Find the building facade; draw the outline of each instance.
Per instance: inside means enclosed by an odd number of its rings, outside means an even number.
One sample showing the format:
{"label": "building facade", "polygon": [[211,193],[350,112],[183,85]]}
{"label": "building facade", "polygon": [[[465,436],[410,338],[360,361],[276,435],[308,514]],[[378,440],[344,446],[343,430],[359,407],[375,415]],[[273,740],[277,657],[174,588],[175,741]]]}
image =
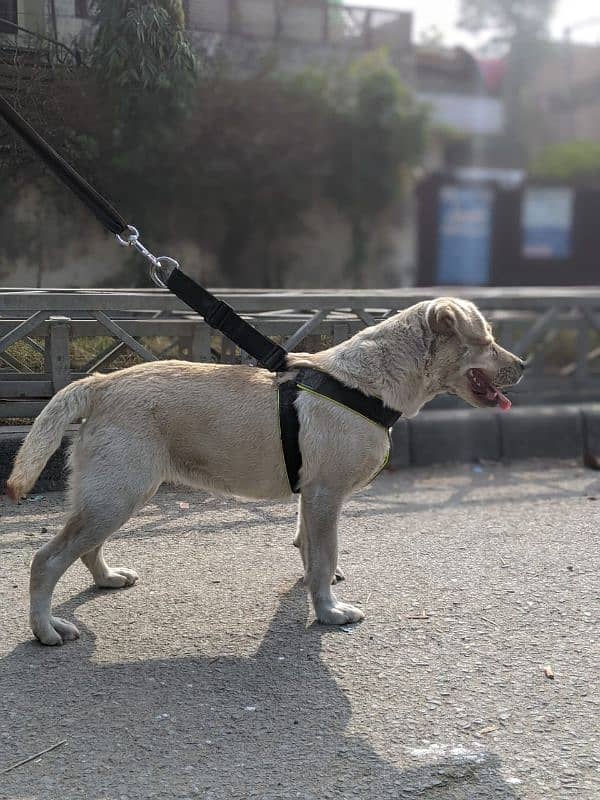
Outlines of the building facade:
{"label": "building facade", "polygon": [[[184,0],[184,10],[189,33],[199,52],[214,55],[219,51],[227,60],[233,73],[243,75],[267,59],[285,72],[352,58],[358,52],[384,46],[388,48],[399,68],[408,69],[411,49],[412,15],[408,13],[343,5],[336,0],[289,0],[285,4],[275,0]],[[70,46],[91,30],[90,0],[0,0],[0,44],[10,44],[10,37],[31,33],[50,37]]]}

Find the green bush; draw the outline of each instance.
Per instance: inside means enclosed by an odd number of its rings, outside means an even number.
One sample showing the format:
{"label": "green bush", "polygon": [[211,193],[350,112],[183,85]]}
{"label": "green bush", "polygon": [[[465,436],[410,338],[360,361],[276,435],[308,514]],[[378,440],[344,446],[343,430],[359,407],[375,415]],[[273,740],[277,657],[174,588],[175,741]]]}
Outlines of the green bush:
{"label": "green bush", "polygon": [[549,146],[543,150],[531,166],[530,173],[535,177],[568,181],[573,180],[577,181],[598,182],[600,178],[600,141],[571,141]]}

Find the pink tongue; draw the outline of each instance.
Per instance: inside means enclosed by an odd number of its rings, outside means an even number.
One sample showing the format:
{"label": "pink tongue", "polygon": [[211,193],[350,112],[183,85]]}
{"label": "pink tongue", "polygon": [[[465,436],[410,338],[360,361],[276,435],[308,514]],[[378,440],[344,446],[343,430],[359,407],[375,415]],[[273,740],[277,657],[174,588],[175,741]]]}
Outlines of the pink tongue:
{"label": "pink tongue", "polygon": [[504,395],[500,392],[498,392],[498,404],[502,411],[507,411],[511,408],[512,404],[510,400]]}
{"label": "pink tongue", "polygon": [[500,391],[489,388],[486,393],[486,399],[491,401],[495,400],[502,411],[506,411],[510,409],[512,405],[511,401],[502,393]]}

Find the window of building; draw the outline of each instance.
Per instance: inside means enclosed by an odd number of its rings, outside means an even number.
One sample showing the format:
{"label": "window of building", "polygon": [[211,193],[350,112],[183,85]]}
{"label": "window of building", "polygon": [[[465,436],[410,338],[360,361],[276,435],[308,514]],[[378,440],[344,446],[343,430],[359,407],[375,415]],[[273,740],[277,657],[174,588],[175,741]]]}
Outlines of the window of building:
{"label": "window of building", "polygon": [[573,221],[574,193],[571,187],[530,186],[524,192],[521,209],[522,254],[526,259],[551,260],[568,260],[571,256],[571,244]]}
{"label": "window of building", "polygon": [[75,16],[78,18],[84,18],[84,19],[89,17],[89,4],[88,0],[75,0]]}
{"label": "window of building", "polygon": [[0,32],[5,33],[14,33],[15,31],[14,27],[8,23],[12,23],[17,24],[18,20],[17,13],[17,0],[0,0]]}

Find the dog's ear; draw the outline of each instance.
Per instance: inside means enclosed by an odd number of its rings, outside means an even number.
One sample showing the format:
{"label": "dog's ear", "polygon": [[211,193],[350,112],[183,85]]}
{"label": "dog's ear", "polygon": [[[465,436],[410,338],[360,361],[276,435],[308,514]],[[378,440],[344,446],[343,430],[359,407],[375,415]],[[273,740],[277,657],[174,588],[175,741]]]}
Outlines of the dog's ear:
{"label": "dog's ear", "polygon": [[440,298],[430,303],[426,313],[427,324],[434,333],[448,336],[455,335],[470,343],[485,344],[492,341],[490,329],[479,311],[470,303],[452,298]]}
{"label": "dog's ear", "polygon": [[451,335],[455,334],[463,337],[469,327],[469,321],[463,310],[453,298],[440,298],[431,302],[428,307],[426,317],[429,328],[435,333],[445,335]]}

